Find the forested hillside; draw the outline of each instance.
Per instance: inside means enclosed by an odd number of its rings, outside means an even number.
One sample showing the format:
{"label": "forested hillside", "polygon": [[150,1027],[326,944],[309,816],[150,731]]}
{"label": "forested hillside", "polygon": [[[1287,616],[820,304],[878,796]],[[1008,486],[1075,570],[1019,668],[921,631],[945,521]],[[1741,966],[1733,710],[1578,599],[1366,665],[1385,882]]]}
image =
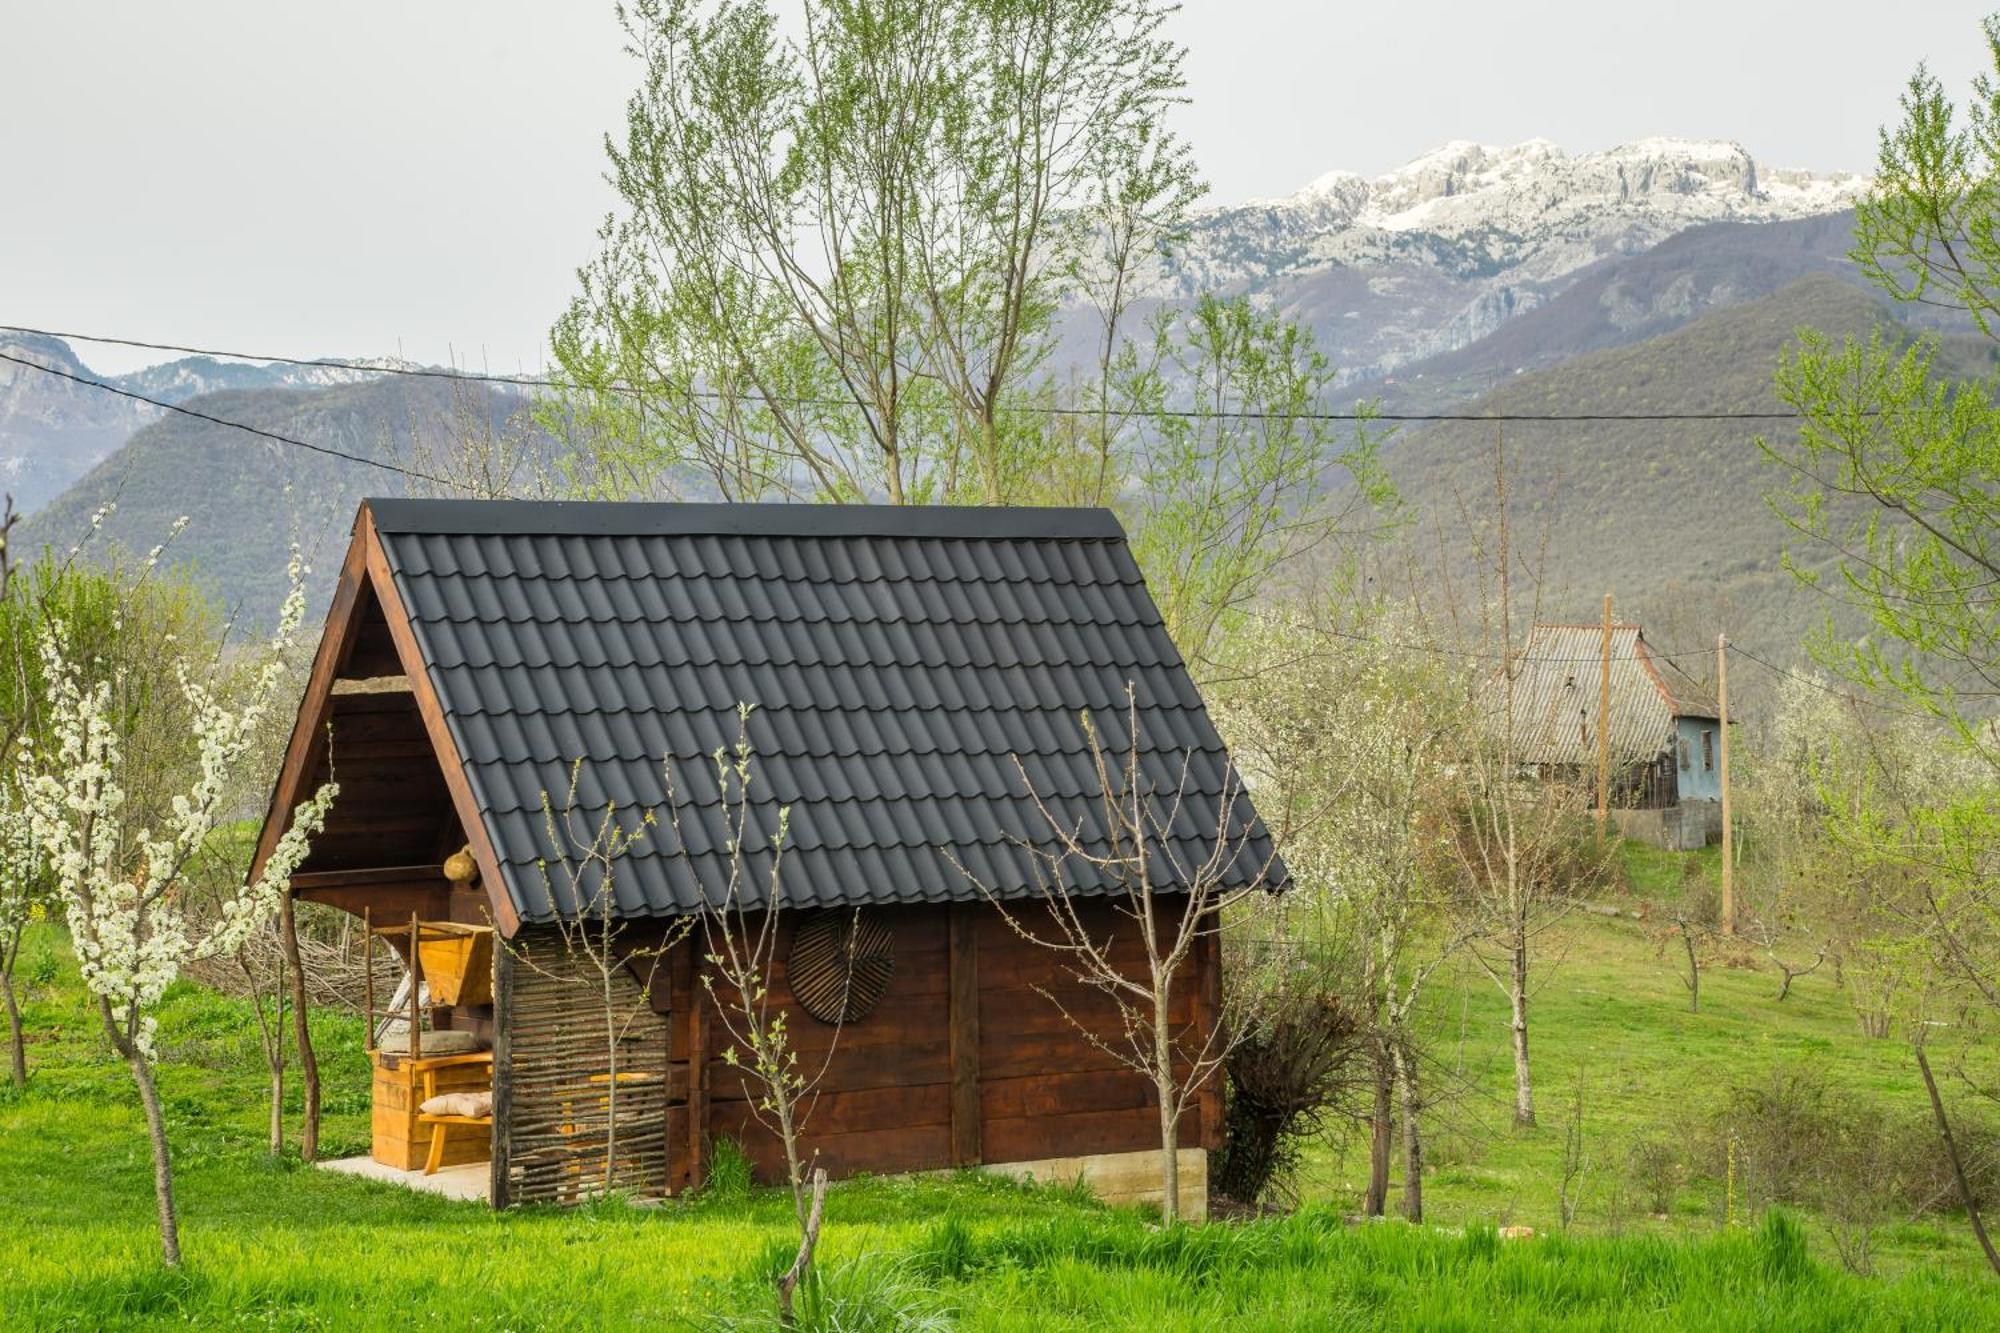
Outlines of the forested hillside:
{"label": "forested hillside", "polygon": [[[104,505],[116,505],[99,538],[141,553],[162,540],[181,515],[191,521],[171,547],[170,563],[188,569],[225,606],[254,623],[269,620],[284,592],[284,554],[295,540],[322,572],[343,548],[359,497],[405,494],[405,476],[325,452],[287,445],[175,413],[141,429],[131,440],[22,525],[17,547],[31,556],[45,547],[64,552],[89,532],[92,515]],[[407,466],[413,457],[480,416],[495,427],[521,405],[519,400],[490,390],[403,376],[385,376],[373,382],[320,389],[266,389],[212,393],[190,402],[190,407],[362,459]],[[317,600],[325,598],[331,584],[326,576],[311,584]]]}
{"label": "forested hillside", "polygon": [[[1755,650],[1789,659],[1835,604],[1802,586],[1780,563],[1789,533],[1764,499],[1783,479],[1765,460],[1756,438],[1792,429],[1783,422],[1726,420],[1443,423],[1398,436],[1388,458],[1413,520],[1390,567],[1413,557],[1419,570],[1434,573],[1441,549],[1456,558],[1469,548],[1466,515],[1479,530],[1492,512],[1495,438],[1503,442],[1516,503],[1516,547],[1530,567],[1545,534],[1542,609],[1546,617],[1595,619],[1605,591],[1616,592],[1621,618],[1676,627],[1695,647],[1721,629]],[[1830,275],[1802,279],[1765,299],[1709,313],[1683,328],[1632,346],[1596,351],[1542,371],[1522,374],[1464,407],[1467,412],[1503,414],[1621,414],[1779,411],[1773,372],[1801,327],[1860,337],[1897,314],[1868,292]],[[1991,373],[1989,344],[1948,338],[1944,357],[1955,375]]]}

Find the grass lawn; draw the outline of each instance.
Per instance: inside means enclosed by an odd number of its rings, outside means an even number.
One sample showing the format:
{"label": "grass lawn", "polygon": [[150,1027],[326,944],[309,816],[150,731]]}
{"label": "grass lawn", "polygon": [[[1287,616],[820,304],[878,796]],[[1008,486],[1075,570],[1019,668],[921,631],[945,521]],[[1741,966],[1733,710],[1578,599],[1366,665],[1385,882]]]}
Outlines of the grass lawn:
{"label": "grass lawn", "polygon": [[[1575,913],[1544,950],[1556,963],[1542,974],[1530,1011],[1530,1042],[1539,1124],[1523,1132],[1512,1125],[1513,1074],[1505,996],[1475,965],[1460,965],[1433,991],[1427,1025],[1434,1042],[1432,1079],[1445,1101],[1434,1113],[1425,1186],[1427,1220],[1450,1227],[1474,1222],[1556,1229],[1566,1132],[1580,1105],[1584,1160],[1576,1231],[1698,1238],[1721,1229],[1730,1211],[1722,1108],[1727,1088],[1770,1086],[1779,1075],[1797,1075],[1860,1099],[1882,1114],[1928,1124],[1929,1105],[1906,1043],[1864,1038],[1830,964],[1795,982],[1786,1001],[1776,1001],[1781,976],[1748,941],[1703,971],[1700,1012],[1691,1012],[1680,943],[1659,938],[1671,926],[1651,909],[1683,893],[1688,874],[1719,876],[1717,848],[1691,857],[1625,844],[1629,889],[1594,904],[1644,916]],[[1963,1215],[1892,1220],[1876,1235],[1876,1265],[1886,1274],[1920,1268],[1987,1280],[1987,1268]],[[1366,1178],[1366,1143],[1357,1137],[1328,1144],[1308,1160],[1303,1184],[1308,1197],[1339,1199],[1357,1208]],[[1629,1167],[1634,1146],[1649,1141],[1673,1149],[1690,1173],[1666,1215],[1653,1214]],[[1832,1262],[1830,1232],[1808,1213],[1801,1217],[1813,1253]],[[1735,1217],[1758,1204],[1758,1181],[1744,1176],[1737,1181]]]}
{"label": "grass lawn", "polygon": [[[1900,1044],[1861,1042],[1833,983],[1816,975],[1776,1006],[1772,974],[1716,968],[1697,1016],[1638,921],[1584,919],[1534,1014],[1544,1127],[1518,1134],[1507,1125],[1510,1079],[1499,993],[1477,976],[1438,991],[1439,1072],[1462,1085],[1439,1115],[1429,1228],[1349,1223],[1361,1159],[1330,1146],[1308,1164],[1308,1206],[1285,1220],[1162,1231],[1135,1212],[1107,1209],[1065,1190],[1023,1188],[972,1175],[842,1182],[830,1197],[823,1284],[808,1307],[808,1328],[1098,1329],[2000,1327],[2000,1283],[1981,1276],[1962,1219],[1912,1222],[1884,1240],[1880,1278],[1855,1277],[1829,1262],[1823,1229],[1808,1214],[1722,1226],[1717,1182],[1692,1179],[1664,1222],[1619,1204],[1629,1140],[1687,1124],[1724,1081],[1761,1076],[1774,1061],[1820,1060],[1842,1081],[1900,1107],[1917,1104]],[[770,1302],[765,1278],[788,1243],[788,1204],[768,1191],[733,1192],[641,1210],[613,1200],[580,1210],[492,1212],[267,1159],[260,1057],[244,1006],[183,982],[162,1014],[163,1088],[175,1148],[187,1267],[171,1275],[159,1268],[145,1136],[126,1070],[105,1052],[57,931],[34,932],[24,973],[44,975],[27,1008],[34,1079],[25,1095],[0,1089],[0,1327],[544,1328],[756,1326]],[[331,1156],[365,1151],[368,1104],[358,1022],[319,1015]],[[1491,1228],[1510,1221],[1552,1228],[1567,1090],[1581,1079],[1588,1156],[1583,1209],[1573,1233],[1505,1242]]]}

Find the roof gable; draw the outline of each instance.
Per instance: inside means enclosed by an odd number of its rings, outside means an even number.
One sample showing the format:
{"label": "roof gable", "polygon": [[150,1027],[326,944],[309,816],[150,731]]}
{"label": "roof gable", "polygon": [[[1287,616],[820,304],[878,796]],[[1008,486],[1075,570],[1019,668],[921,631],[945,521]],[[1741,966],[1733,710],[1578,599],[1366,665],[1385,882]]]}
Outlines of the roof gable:
{"label": "roof gable", "polygon": [[1192,864],[1204,860],[1231,795],[1230,824],[1256,830],[1237,867],[1245,883],[1263,871],[1270,847],[1245,796],[1231,790],[1227,756],[1113,518],[1106,511],[370,500],[381,561],[436,708],[513,915],[532,923],[568,910],[539,867],[550,852],[542,794],[560,805],[577,761],[579,808],[619,807],[627,819],[662,803],[671,767],[686,857],[663,828],[638,843],[616,873],[616,902],[628,916],[692,912],[727,872],[727,838],[711,754],[737,740],[739,702],[752,704],[754,830],[745,853],[760,868],[780,804],[792,807],[781,891],[790,907],[951,900],[978,896],[951,858],[1002,893],[1035,893],[1035,864],[1020,844],[1051,841],[1033,793],[1067,816],[1093,820],[1098,786],[1078,714],[1088,711],[1113,754],[1126,753],[1126,683],[1136,690],[1142,765],[1151,786],[1168,799],[1186,783],[1173,832]]}

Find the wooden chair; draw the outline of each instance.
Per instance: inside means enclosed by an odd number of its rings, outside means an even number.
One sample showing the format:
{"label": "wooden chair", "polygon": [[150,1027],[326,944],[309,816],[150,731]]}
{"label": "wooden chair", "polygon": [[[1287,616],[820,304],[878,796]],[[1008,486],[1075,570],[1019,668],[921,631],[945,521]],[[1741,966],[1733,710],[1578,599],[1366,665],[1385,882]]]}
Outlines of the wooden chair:
{"label": "wooden chair", "polygon": [[[481,1126],[490,1133],[493,1122],[493,1115],[473,1116],[434,1114],[418,1111],[416,1124],[431,1127],[432,1133],[424,1172],[426,1176],[435,1174],[441,1165],[450,1126]],[[422,1095],[418,1102],[419,1107],[436,1095],[438,1070],[483,1062],[490,1069],[493,1057],[489,1051],[469,1054],[412,1060],[410,1068],[421,1077]]]}

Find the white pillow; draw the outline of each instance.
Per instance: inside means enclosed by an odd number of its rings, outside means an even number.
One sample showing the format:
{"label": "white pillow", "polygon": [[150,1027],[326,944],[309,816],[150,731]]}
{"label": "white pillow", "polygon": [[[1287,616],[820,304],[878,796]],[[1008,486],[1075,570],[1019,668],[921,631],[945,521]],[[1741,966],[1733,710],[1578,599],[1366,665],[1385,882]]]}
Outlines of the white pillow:
{"label": "white pillow", "polygon": [[472,1117],[483,1117],[492,1114],[492,1091],[458,1092],[440,1094],[425,1101],[419,1107],[420,1113],[427,1115],[442,1115]]}

